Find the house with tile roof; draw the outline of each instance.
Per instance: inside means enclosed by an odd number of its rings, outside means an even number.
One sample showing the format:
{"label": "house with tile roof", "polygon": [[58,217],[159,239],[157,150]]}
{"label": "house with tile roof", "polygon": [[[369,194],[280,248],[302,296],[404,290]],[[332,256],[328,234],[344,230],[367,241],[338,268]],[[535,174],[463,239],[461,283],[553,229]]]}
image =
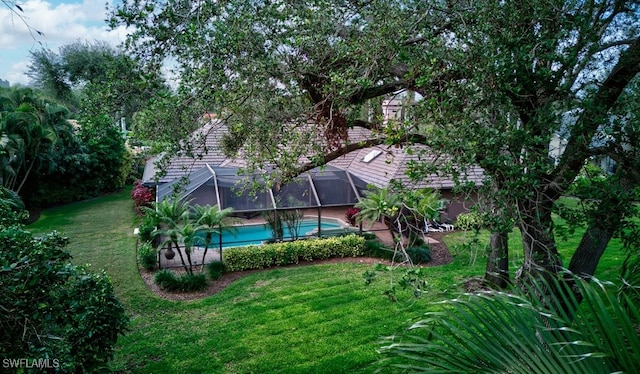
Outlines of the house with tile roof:
{"label": "house with tile roof", "polygon": [[[453,193],[455,183],[452,178],[433,174],[418,182],[411,181],[407,174],[410,161],[438,162],[437,158],[429,153],[424,146],[413,146],[411,153],[405,148],[397,148],[380,145],[361,149],[343,155],[329,162],[322,172],[321,167],[305,173],[313,183],[319,183],[320,178],[327,179],[329,174],[336,178],[332,185],[338,185],[342,194],[349,195],[342,203],[334,202],[332,206],[342,205],[351,207],[368,186],[383,188],[389,186],[392,181],[400,181],[403,185],[418,188],[430,188],[439,190],[442,197],[450,202],[443,214],[442,220],[455,220],[458,214],[466,211],[478,198],[474,195],[459,196]],[[222,121],[214,118],[210,120],[191,136],[192,155],[179,155],[169,158],[162,155],[152,158],[146,164],[143,177],[143,184],[157,187],[157,198],[161,199],[180,178],[192,176],[186,191],[197,196],[213,193],[199,187],[206,183],[215,184],[209,178],[220,178],[223,174],[227,180],[233,179],[237,185],[242,178],[230,178],[236,171],[247,164],[242,158],[230,158],[224,155],[220,142],[228,127]],[[354,128],[349,130],[348,139],[354,143],[371,138],[371,131],[363,128]],[[481,168],[477,167],[464,172],[466,180],[478,184],[482,183],[483,173]],[[321,199],[318,195],[317,204],[322,205]],[[342,185],[348,182],[352,187]],[[164,173],[158,172],[162,168]],[[342,176],[341,171],[347,176]]]}

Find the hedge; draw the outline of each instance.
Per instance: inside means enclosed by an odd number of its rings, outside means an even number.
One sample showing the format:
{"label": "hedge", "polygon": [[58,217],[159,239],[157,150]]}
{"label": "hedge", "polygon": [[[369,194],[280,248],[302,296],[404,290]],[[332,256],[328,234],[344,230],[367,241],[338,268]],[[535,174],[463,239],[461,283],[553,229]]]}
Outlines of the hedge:
{"label": "hedge", "polygon": [[254,245],[224,249],[223,259],[228,271],[237,271],[253,269],[260,269],[283,265],[296,264],[301,260],[310,261],[327,259],[333,257],[355,257],[363,255],[365,239],[355,234],[319,239],[310,239],[260,245]]}

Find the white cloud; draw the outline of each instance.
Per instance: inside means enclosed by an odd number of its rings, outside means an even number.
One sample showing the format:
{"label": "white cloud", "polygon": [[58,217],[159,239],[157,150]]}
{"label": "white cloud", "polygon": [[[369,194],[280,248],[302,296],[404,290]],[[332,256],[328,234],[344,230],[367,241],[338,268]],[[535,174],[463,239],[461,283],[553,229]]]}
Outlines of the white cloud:
{"label": "white cloud", "polygon": [[29,60],[25,60],[14,64],[10,66],[10,68],[3,78],[3,79],[8,80],[12,84],[16,84],[16,83],[20,84],[25,85],[29,83],[29,79],[26,73],[28,63],[29,65]]}
{"label": "white cloud", "polygon": [[[64,2],[56,1],[28,0],[20,5],[24,11],[23,20],[16,14],[0,4],[0,78],[7,79],[12,83],[28,84],[28,77],[24,74],[29,61],[29,50],[45,47],[56,52],[60,46],[79,40],[84,41],[91,41],[98,40],[105,41],[115,46],[125,40],[127,31],[122,27],[110,32],[104,21],[107,17],[104,0],[85,0],[81,2],[75,2],[71,0]],[[35,30],[42,32],[43,36],[38,35]]]}

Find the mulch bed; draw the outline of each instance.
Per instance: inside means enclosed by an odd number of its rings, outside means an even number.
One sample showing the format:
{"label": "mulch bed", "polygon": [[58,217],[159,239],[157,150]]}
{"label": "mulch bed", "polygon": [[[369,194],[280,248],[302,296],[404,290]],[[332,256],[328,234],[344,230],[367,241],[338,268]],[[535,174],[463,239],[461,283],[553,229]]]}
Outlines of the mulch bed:
{"label": "mulch bed", "polygon": [[[153,281],[154,272],[149,272],[141,268],[140,273],[141,277],[150,289],[159,296],[166,299],[179,301],[199,299],[216,294],[224,289],[233,282],[247,275],[264,270],[249,270],[225,273],[221,278],[215,281],[210,281],[208,287],[202,291],[186,293],[174,293],[161,290]],[[430,244],[432,259],[429,263],[420,265],[426,267],[438,266],[447,264],[451,262],[452,258],[450,253],[446,247],[441,241],[442,236],[447,233],[431,233],[429,236],[439,242]],[[391,265],[391,262],[377,258],[365,257],[352,257],[350,258],[335,258],[324,260],[318,260],[310,262],[306,261],[301,261],[297,264],[287,265],[281,267],[293,267],[323,264],[346,263],[344,262],[367,264],[375,265],[379,263]]]}

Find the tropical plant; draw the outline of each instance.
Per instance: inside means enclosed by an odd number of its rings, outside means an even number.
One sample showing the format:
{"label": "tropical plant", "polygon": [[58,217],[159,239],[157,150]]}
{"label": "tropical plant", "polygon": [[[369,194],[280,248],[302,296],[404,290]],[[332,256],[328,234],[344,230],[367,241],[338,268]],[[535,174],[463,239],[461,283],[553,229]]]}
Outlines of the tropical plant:
{"label": "tropical plant", "polygon": [[222,234],[224,231],[233,232],[236,230],[235,225],[240,222],[238,219],[231,217],[233,210],[232,208],[226,208],[221,210],[218,205],[206,205],[202,206],[197,203],[193,208],[192,216],[195,221],[196,229],[205,234],[204,241],[205,248],[203,252],[201,273],[204,269],[204,265],[207,252],[213,241],[213,236]]}
{"label": "tropical plant", "polygon": [[143,241],[138,247],[138,259],[140,264],[144,269],[149,270],[153,270],[157,267],[158,261],[158,254],[157,249],[153,247],[152,243],[147,241]]}
{"label": "tropical plant", "polygon": [[[403,256],[394,255],[394,258],[404,257],[405,261],[411,262],[411,257],[406,253],[403,236],[407,237],[409,246],[419,245],[422,237],[422,231],[425,219],[432,219],[439,215],[439,209],[443,206],[438,191],[428,189],[406,190],[399,186],[398,191],[387,188],[365,191],[365,196],[354,206],[360,210],[356,216],[358,221],[367,220],[373,222],[383,220],[396,244],[396,250],[400,251]],[[395,233],[396,229],[402,237],[397,238]]]}
{"label": "tropical plant", "polygon": [[16,133],[12,133],[13,129],[10,127],[9,118],[10,114],[3,111],[0,114],[0,185],[6,186],[8,182],[4,182],[16,177],[16,170],[15,159],[23,150],[24,142],[20,136]]}
{"label": "tropical plant", "polygon": [[[77,123],[71,120],[69,111],[55,102],[43,99],[39,92],[28,89],[0,89],[0,182],[6,187],[14,190],[19,193],[26,205],[38,208],[43,206],[95,196],[105,190],[98,187],[95,175],[102,175],[117,182],[113,174],[105,173],[114,165],[119,165],[118,161],[113,159],[100,159],[96,150],[80,137],[84,130],[76,128]],[[115,152],[118,148],[100,138],[91,140],[103,143],[103,147],[111,147]],[[123,141],[119,134],[118,140]]]}
{"label": "tropical plant", "polygon": [[25,208],[24,204],[21,199],[17,193],[0,185],[0,209],[18,211],[23,211]]}
{"label": "tropical plant", "polygon": [[202,274],[185,274],[177,275],[169,270],[165,269],[156,273],[154,277],[154,281],[161,289],[172,292],[190,292],[203,290],[207,285],[206,275]]}
{"label": "tropical plant", "polygon": [[163,237],[166,239],[160,243],[159,248],[167,245],[170,250],[174,245],[181,260],[182,265],[187,273],[191,273],[191,268],[186,263],[179,245],[182,232],[180,227],[183,223],[188,221],[189,215],[189,203],[185,201],[176,198],[174,199],[166,199],[154,204],[152,208],[146,207],[142,207],[143,211],[151,216],[160,226],[153,231],[153,237]]}
{"label": "tropical plant", "polygon": [[[620,286],[618,298],[621,300],[623,307],[627,309],[629,315],[633,316],[632,310],[634,305],[636,306],[640,305],[640,253],[633,251],[628,254],[623,263],[621,270],[621,276],[622,282]],[[640,319],[636,319],[635,322],[636,326],[640,326]],[[637,314],[634,318],[638,318]]]}
{"label": "tropical plant", "polygon": [[[177,232],[179,242],[183,244],[188,266],[186,269],[188,274],[193,274],[192,248],[196,245],[201,243],[205,240],[200,236],[196,226],[195,226],[190,222],[187,221],[178,227]],[[204,261],[202,264],[204,268]]]}
{"label": "tropical plant", "polygon": [[68,118],[68,111],[64,108],[41,99],[31,89],[18,89],[7,91],[2,99],[0,112],[3,112],[1,119],[2,145],[3,169],[1,170],[4,174],[2,178],[4,186],[19,193],[33,172],[50,172],[55,165],[53,161],[54,155],[54,147],[58,138],[58,133]]}
{"label": "tropical plant", "polygon": [[364,197],[354,206],[360,210],[356,216],[358,223],[367,220],[372,224],[382,220],[390,232],[395,242],[396,240],[392,220],[400,211],[402,207],[402,203],[400,195],[392,193],[389,188],[382,188],[378,189],[364,191]]}
{"label": "tropical plant", "polygon": [[427,220],[440,220],[440,213],[446,206],[446,200],[441,199],[440,192],[434,189],[424,188],[419,189],[412,189],[403,193],[404,204],[405,208],[412,212],[415,217],[418,221]]}
{"label": "tropical plant", "polygon": [[414,264],[422,264],[430,262],[432,258],[430,247],[424,245],[420,246],[410,247],[406,250],[411,259]]}
{"label": "tropical plant", "polygon": [[217,280],[224,274],[226,270],[226,266],[224,262],[220,261],[212,261],[206,265],[208,276],[213,280]]}
{"label": "tropical plant", "polygon": [[348,222],[352,225],[355,225],[356,223],[356,217],[360,210],[359,208],[355,207],[350,207],[352,208],[348,208],[345,214],[345,217],[347,221]]}
{"label": "tropical plant", "polygon": [[[401,362],[397,367],[415,372],[459,373],[464,372],[487,373],[501,372],[524,373],[586,373],[639,372],[640,338],[636,325],[640,312],[639,304],[629,303],[626,295],[619,299],[615,285],[592,278],[591,283],[567,273],[568,284],[553,277],[532,279],[524,289],[512,289],[511,293],[494,291],[469,294],[439,303],[442,310],[427,312],[425,318],[411,326],[402,336],[390,337],[380,351],[399,358]],[[570,290],[572,284],[583,298],[582,306]],[[550,288],[563,292],[547,292]],[[541,300],[538,295],[545,295]]]}
{"label": "tropical plant", "polygon": [[[365,196],[356,203],[354,207],[360,210],[356,216],[358,223],[368,219],[372,223],[382,220],[389,231],[394,242],[394,247],[391,257],[392,263],[408,264],[410,270],[413,266],[412,257],[407,253],[405,244],[402,239],[402,236],[396,237],[394,224],[401,226],[402,219],[403,203],[401,195],[390,192],[390,188],[380,188],[382,189],[369,190],[365,191]],[[392,283],[389,289],[384,292],[391,300],[396,301],[396,286]],[[367,272],[365,275],[366,282],[369,283],[374,279],[373,272]],[[404,228],[398,226],[398,230],[401,236]],[[389,269],[377,267],[376,270],[383,271]]]}

